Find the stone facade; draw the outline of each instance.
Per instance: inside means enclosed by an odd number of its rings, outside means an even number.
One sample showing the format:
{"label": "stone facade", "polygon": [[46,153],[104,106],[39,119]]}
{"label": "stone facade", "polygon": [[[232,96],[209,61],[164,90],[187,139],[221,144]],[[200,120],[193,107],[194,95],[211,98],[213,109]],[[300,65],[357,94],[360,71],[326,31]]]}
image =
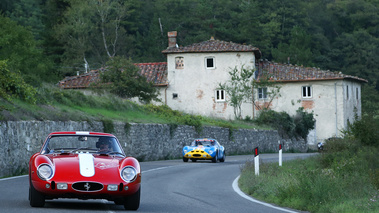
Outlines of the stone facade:
{"label": "stone facade", "polygon": [[[227,155],[234,154],[252,154],[254,147],[259,147],[260,152],[265,152],[278,151],[278,144],[282,142],[284,151],[295,150],[302,152],[306,152],[308,148],[305,141],[299,141],[285,140],[281,138],[276,131],[267,131],[247,129],[231,130],[219,127],[204,127],[200,135],[193,126],[175,126],[163,124],[127,124],[115,121],[113,134],[118,138],[126,154],[135,157],[141,161],[181,158],[181,151],[184,146],[189,144],[193,139],[207,137],[215,138],[225,147]],[[50,132],[61,131],[88,131],[103,132],[104,128],[102,122],[46,121],[9,121],[7,122],[0,122],[0,163],[0,177],[16,175],[23,173],[27,173],[29,159],[34,153],[39,152],[42,145],[46,137]]]}

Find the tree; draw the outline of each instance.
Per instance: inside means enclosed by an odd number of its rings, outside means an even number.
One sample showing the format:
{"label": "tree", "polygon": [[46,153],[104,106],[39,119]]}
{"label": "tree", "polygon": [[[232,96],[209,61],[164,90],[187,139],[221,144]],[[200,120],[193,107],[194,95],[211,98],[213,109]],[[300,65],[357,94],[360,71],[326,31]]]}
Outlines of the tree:
{"label": "tree", "polygon": [[7,64],[5,60],[0,60],[0,97],[6,99],[4,100],[11,101],[15,97],[19,98],[33,104],[37,103],[36,102],[36,90],[31,86],[25,83],[25,82],[22,77],[20,72],[12,72],[7,68]]}
{"label": "tree", "polygon": [[136,1],[110,0],[105,0],[101,1],[95,0],[86,0],[82,1],[68,0],[70,6],[65,10],[63,22],[56,26],[56,35],[58,39],[64,42],[64,63],[74,68],[74,70],[83,70],[83,67],[101,67],[112,57],[116,56],[120,50],[124,50],[124,54],[128,49],[128,38],[126,26],[128,26],[127,17],[134,11],[130,9]]}
{"label": "tree", "polygon": [[305,30],[298,26],[295,26],[291,32],[291,38],[289,44],[283,43],[279,43],[278,48],[272,50],[273,60],[283,63],[298,64],[298,65],[313,66],[312,59],[313,61],[313,55],[311,51],[311,36],[307,34]]}
{"label": "tree", "polygon": [[33,33],[34,37],[37,41],[41,39],[40,33],[44,31],[44,26],[42,22],[42,14],[43,16],[42,10],[40,6],[42,2],[42,0],[13,0],[12,5],[12,9],[11,9],[5,13],[8,17],[15,21],[20,25],[25,27]]}
{"label": "tree", "polygon": [[17,24],[17,23],[9,18],[0,15],[0,60],[7,60],[7,65],[9,70],[16,72],[20,71],[24,80],[28,83],[37,86],[43,80],[48,81],[53,75],[49,73],[51,66],[50,61],[44,57],[42,50],[38,47],[37,43],[34,39],[33,34],[26,28]]}
{"label": "tree", "polygon": [[107,62],[107,69],[100,74],[101,82],[92,88],[100,89],[104,89],[109,92],[123,98],[129,98],[138,97],[141,102],[149,102],[152,100],[156,100],[158,93],[156,89],[153,85],[153,83],[147,81],[146,77],[139,74],[139,68],[132,63],[130,59],[128,59],[116,56]]}
{"label": "tree", "polygon": [[247,102],[251,101],[252,97],[252,77],[254,73],[253,69],[248,69],[243,66],[242,65],[240,70],[236,67],[232,69],[229,73],[231,79],[224,83],[219,83],[219,90],[225,90],[226,94],[230,97],[227,101],[234,109],[234,114],[237,119],[242,119],[241,114],[241,107],[243,102]]}

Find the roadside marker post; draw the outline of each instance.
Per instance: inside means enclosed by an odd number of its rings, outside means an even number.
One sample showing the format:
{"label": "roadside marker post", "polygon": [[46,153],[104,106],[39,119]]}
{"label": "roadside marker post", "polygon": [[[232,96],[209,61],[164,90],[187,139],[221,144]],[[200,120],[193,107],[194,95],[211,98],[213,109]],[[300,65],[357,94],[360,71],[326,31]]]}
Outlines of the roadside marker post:
{"label": "roadside marker post", "polygon": [[279,144],[279,166],[282,166],[282,144]]}
{"label": "roadside marker post", "polygon": [[254,150],[255,157],[254,158],[255,171],[255,175],[257,175],[258,177],[259,173],[259,151],[257,146]]}

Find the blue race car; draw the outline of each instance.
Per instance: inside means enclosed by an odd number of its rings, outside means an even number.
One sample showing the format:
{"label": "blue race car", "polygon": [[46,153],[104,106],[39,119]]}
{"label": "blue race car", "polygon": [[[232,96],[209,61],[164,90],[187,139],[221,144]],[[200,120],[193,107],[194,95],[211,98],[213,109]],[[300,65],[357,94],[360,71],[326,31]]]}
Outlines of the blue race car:
{"label": "blue race car", "polygon": [[183,161],[187,163],[190,158],[194,163],[198,160],[212,160],[213,163],[216,163],[217,161],[224,162],[226,157],[225,152],[225,148],[219,144],[218,140],[205,138],[203,139],[196,139],[189,145],[191,146],[186,146],[184,147],[182,152],[183,156]]}

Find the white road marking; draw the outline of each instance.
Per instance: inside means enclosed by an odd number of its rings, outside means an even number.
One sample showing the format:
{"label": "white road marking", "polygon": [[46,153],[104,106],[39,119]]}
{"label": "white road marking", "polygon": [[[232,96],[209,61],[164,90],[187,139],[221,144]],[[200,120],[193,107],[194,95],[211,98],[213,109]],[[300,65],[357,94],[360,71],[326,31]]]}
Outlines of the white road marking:
{"label": "white road marking", "polygon": [[22,177],[26,177],[29,175],[20,175],[22,176],[17,176],[5,178],[1,178],[0,181],[11,180],[12,179],[16,179]]}
{"label": "white road marking", "polygon": [[274,206],[270,204],[259,201],[247,195],[239,189],[238,182],[238,181],[240,177],[239,175],[233,182],[232,186],[233,186],[234,191],[242,197],[252,202],[259,204],[275,209],[286,212],[293,213],[297,213],[297,212],[286,209],[280,207]]}
{"label": "white road marking", "polygon": [[[239,175],[233,182],[232,185],[234,191],[242,197],[252,202],[266,206],[272,208],[285,212],[292,213],[298,213],[298,212],[275,206],[274,206],[270,204],[259,201],[247,195],[240,190],[238,186],[238,181],[240,177]],[[174,166],[168,166],[166,167],[161,167],[153,169],[143,171],[140,173],[145,173],[159,170],[166,169],[173,167],[176,167]],[[23,176],[18,176],[0,179],[0,181],[9,180],[27,176],[29,175],[21,175]],[[109,213],[112,213],[112,211],[109,211]]]}

